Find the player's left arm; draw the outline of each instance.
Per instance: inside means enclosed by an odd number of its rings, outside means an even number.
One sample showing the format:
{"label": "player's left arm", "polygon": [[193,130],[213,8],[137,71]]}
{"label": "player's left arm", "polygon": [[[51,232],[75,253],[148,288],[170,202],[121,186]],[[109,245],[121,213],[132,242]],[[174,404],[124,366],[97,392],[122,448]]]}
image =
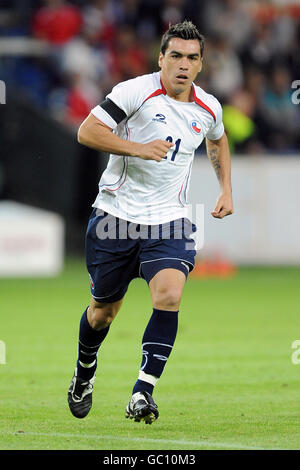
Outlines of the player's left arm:
{"label": "player's left arm", "polygon": [[221,192],[217,200],[215,208],[211,213],[213,217],[222,219],[224,217],[233,213],[232,187],[231,182],[231,164],[230,151],[226,134],[225,131],[220,139],[216,140],[211,140],[206,137],[206,145],[207,155],[216,173],[220,186]]}

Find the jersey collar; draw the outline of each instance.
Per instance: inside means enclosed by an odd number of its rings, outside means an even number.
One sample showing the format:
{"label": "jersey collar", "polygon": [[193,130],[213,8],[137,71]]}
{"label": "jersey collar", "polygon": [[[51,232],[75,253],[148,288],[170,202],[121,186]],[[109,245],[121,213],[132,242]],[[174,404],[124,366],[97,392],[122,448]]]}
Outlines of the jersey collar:
{"label": "jersey collar", "polygon": [[[192,86],[193,96],[194,102],[202,108],[206,110],[213,118],[216,123],[216,118],[215,114],[210,107],[203,102],[199,97],[197,97],[195,84],[193,82]],[[144,102],[153,97],[163,94],[163,95],[167,95],[167,93],[162,81],[160,77],[160,82],[161,88],[158,89],[145,99]]]}

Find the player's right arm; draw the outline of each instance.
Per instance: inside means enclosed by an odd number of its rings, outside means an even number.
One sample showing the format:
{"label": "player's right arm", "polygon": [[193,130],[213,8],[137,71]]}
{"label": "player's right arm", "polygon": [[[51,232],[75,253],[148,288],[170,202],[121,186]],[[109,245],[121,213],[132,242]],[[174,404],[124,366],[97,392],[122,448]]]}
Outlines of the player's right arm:
{"label": "player's right arm", "polygon": [[118,125],[125,125],[125,121],[129,116],[133,116],[137,110],[141,107],[145,100],[153,91],[157,85],[154,74],[146,75],[122,82],[115,86],[112,90],[99,105],[97,105],[92,109],[90,114],[81,125],[78,132],[78,141],[83,144],[94,149],[118,155],[125,156],[138,157],[147,160],[161,161],[167,154],[170,148],[173,144],[165,140],[155,140],[145,143],[139,142],[135,142],[126,138],[122,138],[116,130]]}
{"label": "player's right arm", "polygon": [[94,116],[91,113],[83,122],[79,128],[78,133],[78,142],[93,149],[118,155],[137,157],[147,160],[161,161],[166,155],[170,147],[174,145],[173,143],[162,140],[155,140],[145,144],[123,139],[117,135],[113,133],[111,128]]}

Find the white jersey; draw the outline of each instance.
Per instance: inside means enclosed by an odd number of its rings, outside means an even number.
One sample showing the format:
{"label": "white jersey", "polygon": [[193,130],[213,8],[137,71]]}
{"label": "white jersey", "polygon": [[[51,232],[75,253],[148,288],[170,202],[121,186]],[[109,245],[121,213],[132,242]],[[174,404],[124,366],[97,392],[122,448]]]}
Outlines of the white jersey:
{"label": "white jersey", "polygon": [[110,113],[110,108],[101,104],[92,109],[91,113],[108,126],[121,138],[141,143],[146,143],[158,139],[167,140],[174,143],[167,155],[161,162],[128,156],[111,155],[106,169],[103,173],[99,183],[99,192],[93,206],[120,218],[139,224],[153,225],[167,222],[183,217],[187,217],[187,197],[192,168],[194,153],[206,136],[213,141],[219,139],[224,131],[221,106],[215,97],[203,91],[200,87],[193,85],[194,102],[180,102],[169,97],[160,79],[160,71],[123,82],[114,87],[111,93],[107,95],[107,102],[115,108]]}

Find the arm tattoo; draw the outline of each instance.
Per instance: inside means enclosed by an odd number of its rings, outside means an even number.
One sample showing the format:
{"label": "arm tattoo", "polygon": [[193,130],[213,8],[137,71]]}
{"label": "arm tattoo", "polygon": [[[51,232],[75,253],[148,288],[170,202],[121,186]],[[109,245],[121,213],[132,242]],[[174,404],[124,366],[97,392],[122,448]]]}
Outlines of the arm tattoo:
{"label": "arm tattoo", "polygon": [[210,161],[214,169],[218,179],[220,182],[220,169],[221,167],[218,156],[218,147],[216,146],[212,147],[207,147],[207,154]]}

